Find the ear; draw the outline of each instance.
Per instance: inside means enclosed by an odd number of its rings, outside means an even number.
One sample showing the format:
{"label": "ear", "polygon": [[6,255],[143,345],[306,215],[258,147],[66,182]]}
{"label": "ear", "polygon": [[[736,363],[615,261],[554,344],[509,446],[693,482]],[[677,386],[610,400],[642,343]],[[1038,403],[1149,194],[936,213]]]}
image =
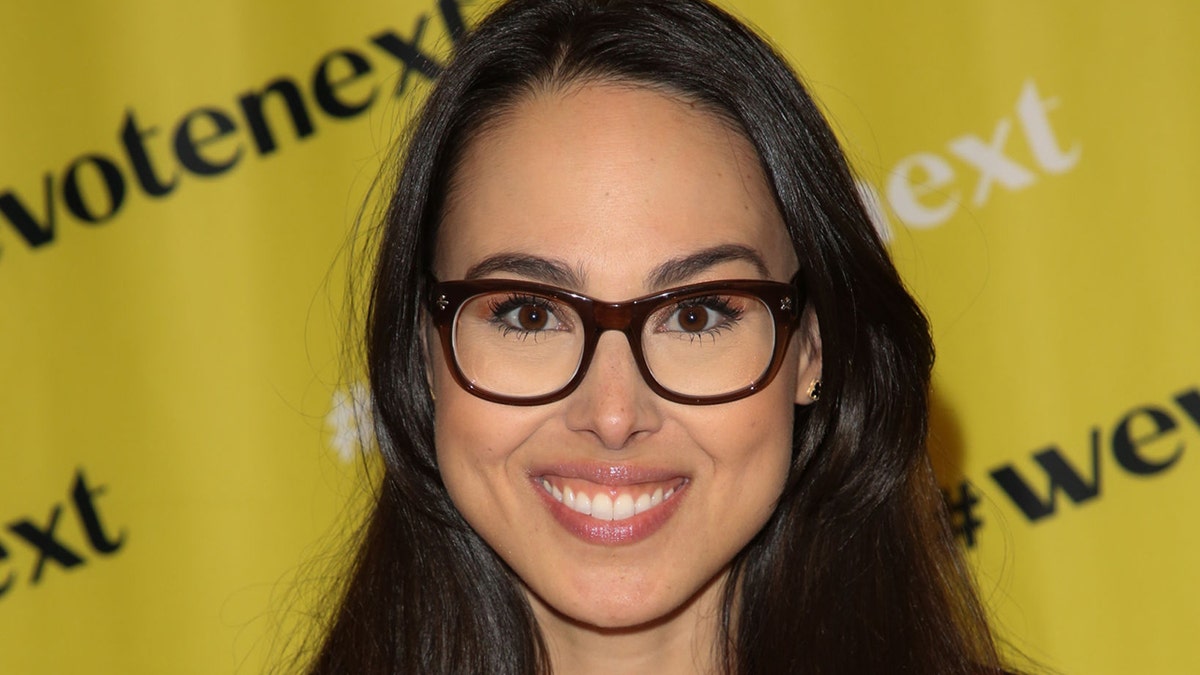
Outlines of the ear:
{"label": "ear", "polygon": [[820,381],[822,370],[822,357],[821,340],[819,326],[815,313],[806,310],[798,334],[800,354],[798,362],[798,373],[795,396],[795,403],[799,405],[810,405],[816,400],[813,396],[814,384]]}

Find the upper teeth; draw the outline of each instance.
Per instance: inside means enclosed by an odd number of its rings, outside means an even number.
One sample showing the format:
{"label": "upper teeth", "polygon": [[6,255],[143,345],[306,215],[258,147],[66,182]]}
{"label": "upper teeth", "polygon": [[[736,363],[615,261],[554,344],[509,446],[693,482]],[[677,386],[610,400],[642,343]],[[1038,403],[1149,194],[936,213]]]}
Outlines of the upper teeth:
{"label": "upper teeth", "polygon": [[598,493],[591,497],[581,491],[574,491],[569,485],[560,488],[550,483],[548,479],[542,478],[542,487],[558,501],[574,511],[602,520],[611,521],[620,521],[654,508],[672,497],[675,492],[674,486],[665,491],[659,486],[652,493],[646,492],[635,497],[629,493],[621,493],[614,499],[606,492]]}

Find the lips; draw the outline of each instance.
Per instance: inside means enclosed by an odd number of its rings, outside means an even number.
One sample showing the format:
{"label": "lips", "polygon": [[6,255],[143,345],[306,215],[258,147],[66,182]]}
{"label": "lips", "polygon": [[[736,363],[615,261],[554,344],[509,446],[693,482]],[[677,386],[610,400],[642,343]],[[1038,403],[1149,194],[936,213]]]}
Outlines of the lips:
{"label": "lips", "polygon": [[559,524],[571,533],[589,543],[605,545],[633,543],[648,537],[662,527],[677,509],[689,484],[689,478],[676,472],[617,466],[572,466],[547,468],[530,476],[532,485]]}
{"label": "lips", "polygon": [[541,484],[544,490],[558,502],[575,512],[602,521],[623,521],[656,508],[670,500],[686,480],[682,478],[665,481],[620,487],[596,486],[580,480],[546,475],[541,478]]}

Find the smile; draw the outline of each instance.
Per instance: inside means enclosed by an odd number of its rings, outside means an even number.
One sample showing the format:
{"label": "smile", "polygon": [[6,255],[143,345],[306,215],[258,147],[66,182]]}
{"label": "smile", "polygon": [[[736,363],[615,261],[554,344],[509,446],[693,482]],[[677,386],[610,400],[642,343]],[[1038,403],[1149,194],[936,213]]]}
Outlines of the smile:
{"label": "smile", "polygon": [[621,488],[587,487],[578,483],[573,488],[564,478],[543,476],[540,481],[543,488],[551,497],[572,511],[602,521],[622,521],[655,509],[670,500],[685,481],[681,478],[662,483],[630,486]]}

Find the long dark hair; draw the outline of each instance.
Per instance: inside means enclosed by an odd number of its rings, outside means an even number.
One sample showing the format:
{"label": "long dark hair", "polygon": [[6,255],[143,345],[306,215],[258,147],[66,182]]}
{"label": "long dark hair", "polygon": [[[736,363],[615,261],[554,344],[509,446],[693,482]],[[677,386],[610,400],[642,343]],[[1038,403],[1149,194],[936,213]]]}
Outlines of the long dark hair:
{"label": "long dark hair", "polygon": [[368,314],[367,357],[378,443],[385,469],[348,583],[310,672],[317,673],[549,673],[548,656],[535,620],[513,574],[458,514],[441,483],[433,443],[433,414],[421,346],[422,307],[439,219],[464,147],[532,91],[595,80],[649,87],[702,106],[745,135],[754,146],[793,242],[820,331],[824,389],[817,404],[797,408],[791,473],[773,518],[735,559],[724,599],[717,655],[729,673],[999,673],[996,649],[953,536],[925,452],[928,387],[933,354],[926,318],[904,288],[867,216],[838,143],[817,108],[784,61],[759,37],[722,11],[700,0],[516,0],[499,7],[461,45],[436,84],[413,131],[384,221]]}

